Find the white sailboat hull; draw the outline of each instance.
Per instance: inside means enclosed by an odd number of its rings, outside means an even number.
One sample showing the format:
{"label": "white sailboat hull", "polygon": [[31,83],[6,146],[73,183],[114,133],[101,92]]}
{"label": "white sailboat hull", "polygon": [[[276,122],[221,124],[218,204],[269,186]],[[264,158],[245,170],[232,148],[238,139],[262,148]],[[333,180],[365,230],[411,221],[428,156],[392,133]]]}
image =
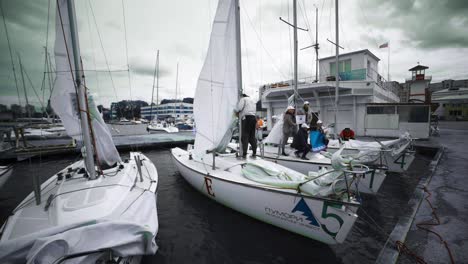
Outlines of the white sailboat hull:
{"label": "white sailboat hull", "polygon": [[[220,203],[237,211],[259,220],[318,241],[328,244],[334,244],[343,242],[357,219],[356,213],[359,203],[339,203],[339,208],[330,206],[334,200],[299,194],[294,190],[277,188],[257,183],[242,177],[240,170],[235,170],[235,165],[227,171],[222,169],[223,164],[217,170],[212,170],[210,165],[191,160],[187,151],[176,148],[171,150],[174,162],[183,177],[196,189],[208,197]],[[223,162],[223,158],[217,158],[217,162]]]}
{"label": "white sailboat hull", "polygon": [[165,127],[161,126],[157,126],[149,125],[147,127],[148,132],[153,133],[174,133],[179,132],[179,129],[177,127],[169,126]]}
{"label": "white sailboat hull", "polygon": [[[121,256],[125,261],[120,263],[135,263],[144,254],[153,254],[157,248],[154,239],[157,233],[158,225],[156,202],[156,194],[158,182],[158,177],[156,169],[153,163],[141,153],[131,153],[129,161],[119,166],[103,171],[104,175],[94,180],[90,180],[84,177],[83,161],[76,162],[50,178],[41,185],[41,203],[37,205],[33,193],[29,194],[12,213],[2,227],[0,241],[0,263],[52,263],[58,259],[76,254],[86,253],[83,257],[69,259],[64,263],[94,263],[109,255],[109,250],[101,253],[87,253],[101,249],[110,249],[114,256]],[[137,163],[137,159],[141,164],[141,173]]]}

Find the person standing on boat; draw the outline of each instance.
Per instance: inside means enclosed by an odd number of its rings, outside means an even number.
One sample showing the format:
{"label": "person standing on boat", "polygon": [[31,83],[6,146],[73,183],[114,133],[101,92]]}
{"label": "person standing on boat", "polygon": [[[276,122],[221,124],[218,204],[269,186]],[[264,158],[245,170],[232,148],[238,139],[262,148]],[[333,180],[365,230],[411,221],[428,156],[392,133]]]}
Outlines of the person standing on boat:
{"label": "person standing on boat", "polygon": [[256,115],[256,105],[254,101],[246,94],[242,94],[242,98],[239,101],[237,105],[236,112],[238,116],[241,120],[241,124],[242,138],[241,137],[243,158],[246,158],[248,146],[249,142],[253,150],[252,157],[256,157],[257,143],[255,135],[256,135],[256,122],[257,124]]}
{"label": "person standing on boat", "polygon": [[297,127],[297,125],[295,122],[295,118],[294,114],[296,109],[292,106],[288,106],[286,112],[283,117],[283,125],[282,129],[283,131],[283,135],[281,143],[282,155],[287,156],[289,155],[285,152],[285,145],[287,144],[288,138],[295,135]]}
{"label": "person standing on boat", "polygon": [[304,101],[303,110],[305,117],[305,124],[309,124],[310,121],[311,123],[311,119],[310,106],[308,101]]}
{"label": "person standing on boat", "polygon": [[258,141],[262,141],[263,139],[263,133],[264,123],[262,119],[258,116],[256,116],[256,138]]}
{"label": "person standing on boat", "polygon": [[307,140],[309,135],[308,131],[309,127],[306,123],[302,123],[301,127],[294,137],[293,141],[291,145],[292,149],[293,148],[297,150],[293,153],[299,158],[299,157],[303,160],[309,160],[306,156],[311,149],[311,147],[307,142]]}

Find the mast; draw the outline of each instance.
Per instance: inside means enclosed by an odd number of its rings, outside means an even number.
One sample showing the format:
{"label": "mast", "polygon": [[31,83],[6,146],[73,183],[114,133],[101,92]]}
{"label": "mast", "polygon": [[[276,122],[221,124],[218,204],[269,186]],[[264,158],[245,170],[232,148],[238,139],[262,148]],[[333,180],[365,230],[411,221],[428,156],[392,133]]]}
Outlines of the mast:
{"label": "mast", "polygon": [[68,13],[71,37],[71,41],[73,53],[73,61],[75,70],[74,74],[78,95],[79,104],[78,108],[83,111],[79,111],[82,131],[85,150],[84,156],[86,168],[88,173],[91,180],[96,179],[96,174],[91,135],[90,129],[90,125],[88,121],[87,111],[88,111],[86,100],[86,89],[83,84],[83,79],[80,61],[80,52],[75,10],[74,1],[70,0],[67,0],[68,4]]}
{"label": "mast", "polygon": [[[241,99],[242,91],[242,67],[241,62],[242,64],[241,55],[241,39],[240,18],[240,9],[239,0],[234,0],[235,2],[235,6],[236,10],[235,15],[236,39],[237,43],[236,48],[237,69],[238,101]],[[244,155],[242,147],[242,142],[241,140],[242,136],[241,125],[241,121],[240,116],[238,120],[239,124],[239,153],[241,158]]]}
{"label": "mast", "polygon": [[177,62],[176,75],[175,93],[175,97],[173,109],[174,109],[174,124],[175,122],[176,117],[177,111],[176,113],[177,108],[177,104],[178,88],[178,78],[179,66],[179,62]]}
{"label": "mast", "polygon": [[338,0],[335,0],[335,26],[336,40],[335,47],[336,49],[335,62],[335,108],[334,121],[335,125],[334,130],[335,137],[336,139],[338,133],[337,132],[338,127],[337,120],[337,115],[339,99],[339,27],[339,21],[338,4]]}
{"label": "mast", "polygon": [[150,108],[150,121],[152,121],[153,102],[154,94],[155,83],[155,79],[157,78],[159,82],[159,50],[157,50],[157,55],[156,59],[155,70],[153,80],[152,92]]}
{"label": "mast", "polygon": [[298,86],[298,47],[297,26],[297,0],[293,0],[293,13],[294,43],[294,106],[297,112],[297,106]]}
{"label": "mast", "polygon": [[25,108],[25,110],[27,114],[28,118],[31,118],[31,114],[29,110],[28,111],[29,102],[27,93],[27,89],[25,83],[24,74],[23,70],[24,71],[20,56],[17,52],[17,54],[18,58],[20,67],[21,74],[23,86],[25,98],[26,103]]}
{"label": "mast", "polygon": [[319,48],[318,39],[318,9],[316,6],[316,38],[315,45],[316,61],[315,65],[316,63],[315,71],[316,69],[315,78],[315,82],[318,82],[318,69],[319,65],[318,60],[318,52]]}

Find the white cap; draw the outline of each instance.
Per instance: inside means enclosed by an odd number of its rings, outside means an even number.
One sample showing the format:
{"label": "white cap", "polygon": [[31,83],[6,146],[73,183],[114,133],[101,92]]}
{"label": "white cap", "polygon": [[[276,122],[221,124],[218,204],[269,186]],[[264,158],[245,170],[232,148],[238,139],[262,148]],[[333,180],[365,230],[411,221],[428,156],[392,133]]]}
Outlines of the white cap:
{"label": "white cap", "polygon": [[307,105],[305,104],[309,105],[309,102],[308,101],[304,101],[304,105]]}
{"label": "white cap", "polygon": [[301,126],[303,128],[309,129],[309,127],[306,123],[302,123]]}
{"label": "white cap", "polygon": [[294,106],[289,106],[288,105],[287,110],[294,110],[295,109]]}
{"label": "white cap", "polygon": [[321,120],[319,120],[318,119],[317,124],[321,123],[319,124],[323,123]]}

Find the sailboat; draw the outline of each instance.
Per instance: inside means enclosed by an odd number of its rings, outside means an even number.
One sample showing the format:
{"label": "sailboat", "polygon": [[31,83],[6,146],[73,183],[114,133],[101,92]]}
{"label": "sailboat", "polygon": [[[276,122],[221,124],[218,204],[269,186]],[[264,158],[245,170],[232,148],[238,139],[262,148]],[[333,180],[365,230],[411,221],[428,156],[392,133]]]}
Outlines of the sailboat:
{"label": "sailboat", "polygon": [[[238,122],[233,111],[241,95],[242,79],[241,70],[239,0],[219,0],[213,24],[207,56],[198,80],[195,96],[194,114],[197,127],[194,147],[189,145],[187,149],[175,148],[171,150],[173,160],[181,175],[196,189],[208,197],[224,205],[261,221],[327,244],[343,243],[358,217],[356,212],[361,205],[343,184],[350,178],[344,177],[338,179],[327,172],[305,175],[289,169],[280,165],[257,158],[238,159],[237,154],[226,154],[225,150]],[[340,150],[334,154],[334,163],[341,163]]]}
{"label": "sailboat", "polygon": [[13,211],[0,230],[0,263],[139,263],[142,255],[155,253],[157,249],[155,239],[158,229],[156,198],[158,176],[154,164],[143,154],[131,151],[129,159],[122,161],[114,145],[109,131],[102,119],[92,98],[87,93],[83,78],[83,71],[80,61],[80,52],[74,2],[70,0],[57,0],[55,59],[57,68],[56,85],[51,100],[54,110],[60,117],[69,135],[84,142],[82,159],[66,167],[40,185],[36,177],[34,192],[28,195]]}
{"label": "sailboat", "polygon": [[416,152],[411,150],[412,139],[409,133],[404,133],[398,139],[370,142],[350,139],[349,141],[330,140],[327,151],[331,153],[335,152],[343,146],[345,147],[343,154],[348,156],[351,158],[359,158],[363,164],[376,164],[386,168],[389,171],[401,173],[407,170],[414,160]]}
{"label": "sailboat", "polygon": [[[156,115],[150,122],[147,127],[147,131],[150,133],[174,133],[179,132],[178,128],[171,124],[164,121],[160,122],[157,117]],[[155,71],[153,81],[153,86],[151,99],[150,118],[152,118],[153,108],[153,99],[155,84],[154,86],[155,79],[156,81],[156,85],[157,95],[156,104],[160,103],[159,102],[159,49],[157,52],[156,64],[155,67]]]}

